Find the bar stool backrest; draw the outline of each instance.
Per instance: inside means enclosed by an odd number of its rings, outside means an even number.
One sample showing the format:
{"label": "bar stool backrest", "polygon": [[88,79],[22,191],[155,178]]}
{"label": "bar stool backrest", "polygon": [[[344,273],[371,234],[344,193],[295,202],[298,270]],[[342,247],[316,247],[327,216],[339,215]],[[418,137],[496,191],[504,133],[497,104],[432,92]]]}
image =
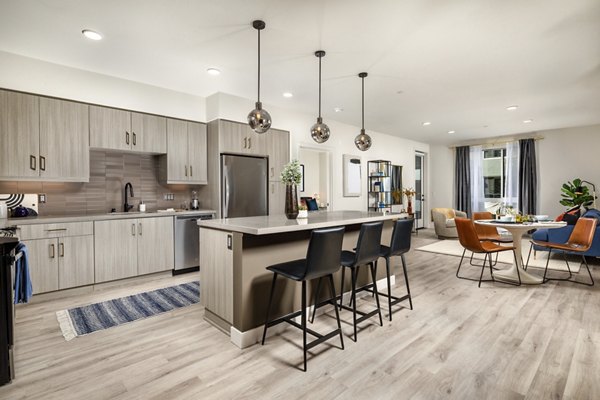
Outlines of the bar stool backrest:
{"label": "bar stool backrest", "polygon": [[355,265],[364,265],[376,261],[379,257],[383,225],[383,221],[378,222],[362,223],[356,248],[356,252]]}
{"label": "bar stool backrest", "polygon": [[411,242],[411,235],[413,224],[413,219],[399,219],[395,221],[390,245],[390,255],[397,256],[405,253],[410,250]]}
{"label": "bar stool backrest", "polygon": [[455,222],[458,236],[460,244],[466,249],[473,252],[478,253],[486,252],[485,251],[482,246],[475,228],[473,221],[467,218],[455,218]]}
{"label": "bar stool backrest", "polygon": [[330,228],[315,230],[312,231],[306,258],[306,270],[304,279],[309,280],[335,273],[341,267],[340,263],[343,239],[345,227]]}
{"label": "bar stool backrest", "polygon": [[595,232],[596,228],[597,220],[596,218],[579,218],[576,223],[566,244],[573,246],[573,251],[582,252],[587,251],[591,247]]}

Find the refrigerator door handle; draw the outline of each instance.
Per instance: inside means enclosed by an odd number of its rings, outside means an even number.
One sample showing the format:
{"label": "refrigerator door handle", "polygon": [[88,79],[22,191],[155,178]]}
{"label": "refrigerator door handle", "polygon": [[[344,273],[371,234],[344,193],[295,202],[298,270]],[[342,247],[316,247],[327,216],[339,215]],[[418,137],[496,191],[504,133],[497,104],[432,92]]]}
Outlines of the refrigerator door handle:
{"label": "refrigerator door handle", "polygon": [[228,215],[230,198],[229,194],[230,190],[229,186],[229,182],[227,178],[228,174],[228,172],[226,168],[224,168],[223,175],[224,198],[225,202],[224,204],[223,215],[224,218],[228,218]]}

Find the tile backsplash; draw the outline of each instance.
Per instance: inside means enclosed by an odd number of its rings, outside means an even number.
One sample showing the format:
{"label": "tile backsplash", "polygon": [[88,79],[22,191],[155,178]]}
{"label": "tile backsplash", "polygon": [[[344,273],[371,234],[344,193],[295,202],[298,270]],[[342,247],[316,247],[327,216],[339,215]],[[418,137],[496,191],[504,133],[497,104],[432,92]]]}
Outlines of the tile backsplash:
{"label": "tile backsplash", "polygon": [[[110,212],[113,207],[118,211],[122,211],[124,200],[124,186],[128,181],[133,185],[134,197],[128,202],[136,207],[142,199],[149,211],[171,207],[180,209],[183,202],[189,207],[192,190],[198,190],[200,186],[174,185],[161,184],[158,180],[158,158],[152,155],[98,151],[90,151],[90,179],[88,183],[24,182],[26,181],[0,182],[0,193],[46,193],[46,203],[39,204],[39,215],[85,215],[98,214]],[[174,194],[174,200],[163,200],[168,193]],[[204,203],[200,200],[201,208]]]}

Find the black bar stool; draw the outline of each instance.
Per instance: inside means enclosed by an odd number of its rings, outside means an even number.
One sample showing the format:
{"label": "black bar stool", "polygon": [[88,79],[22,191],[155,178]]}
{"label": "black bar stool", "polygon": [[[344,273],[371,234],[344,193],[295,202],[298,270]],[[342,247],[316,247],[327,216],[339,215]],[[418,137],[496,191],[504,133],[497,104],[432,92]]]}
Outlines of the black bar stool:
{"label": "black bar stool", "polygon": [[[337,272],[340,267],[340,259],[345,227],[339,227],[312,231],[306,258],[278,264],[266,268],[274,273],[271,288],[264,330],[262,340],[264,346],[267,328],[283,322],[287,322],[303,331],[304,372],[307,368],[307,350],[338,335],[341,342],[341,348],[344,349],[343,339],[336,299],[333,277],[333,273]],[[330,298],[327,302],[333,305],[335,310],[338,328],[325,335],[320,334],[306,327],[306,282],[313,279],[327,277],[330,290]],[[286,278],[302,282],[302,293],[301,310],[270,321],[269,316],[272,303],[276,280],[279,274]],[[307,332],[318,338],[307,344]],[[301,315],[301,325],[292,319]]]}
{"label": "black bar stool", "polygon": [[[375,290],[377,308],[369,313],[362,312],[356,309],[356,293],[360,291],[375,287],[376,277],[376,262],[379,257],[383,222],[362,223],[355,252],[349,251],[342,251],[341,257],[342,271],[341,287],[339,307],[352,311],[353,315],[354,341],[357,341],[357,324],[378,314],[381,326],[383,325],[378,294]],[[369,265],[373,282],[360,288],[356,289],[356,282],[359,270],[361,265]],[[352,291],[351,300],[352,307],[343,305],[344,281],[346,267],[351,270]],[[356,317],[359,313],[359,318]]]}
{"label": "black bar stool", "polygon": [[[412,310],[413,308],[404,254],[410,250],[411,242],[411,233],[413,225],[413,219],[400,219],[395,221],[391,239],[390,246],[381,245],[380,249],[380,257],[385,258],[386,264],[387,286],[388,290],[387,293],[378,292],[379,294],[388,298],[389,316],[389,320],[392,321],[392,306],[407,299],[409,300],[410,309]],[[393,296],[391,293],[391,283],[390,258],[394,256],[400,256],[401,258],[405,281],[407,291],[407,295],[400,297]]]}

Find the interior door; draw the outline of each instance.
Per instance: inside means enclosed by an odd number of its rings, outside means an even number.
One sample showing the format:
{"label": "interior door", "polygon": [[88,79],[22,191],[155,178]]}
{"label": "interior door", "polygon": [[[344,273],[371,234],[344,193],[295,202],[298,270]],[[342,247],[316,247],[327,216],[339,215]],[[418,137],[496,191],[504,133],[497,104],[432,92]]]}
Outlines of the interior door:
{"label": "interior door", "polygon": [[415,225],[416,230],[424,228],[425,194],[424,196],[425,186],[425,154],[420,152],[416,152],[415,157],[415,207],[414,211]]}

